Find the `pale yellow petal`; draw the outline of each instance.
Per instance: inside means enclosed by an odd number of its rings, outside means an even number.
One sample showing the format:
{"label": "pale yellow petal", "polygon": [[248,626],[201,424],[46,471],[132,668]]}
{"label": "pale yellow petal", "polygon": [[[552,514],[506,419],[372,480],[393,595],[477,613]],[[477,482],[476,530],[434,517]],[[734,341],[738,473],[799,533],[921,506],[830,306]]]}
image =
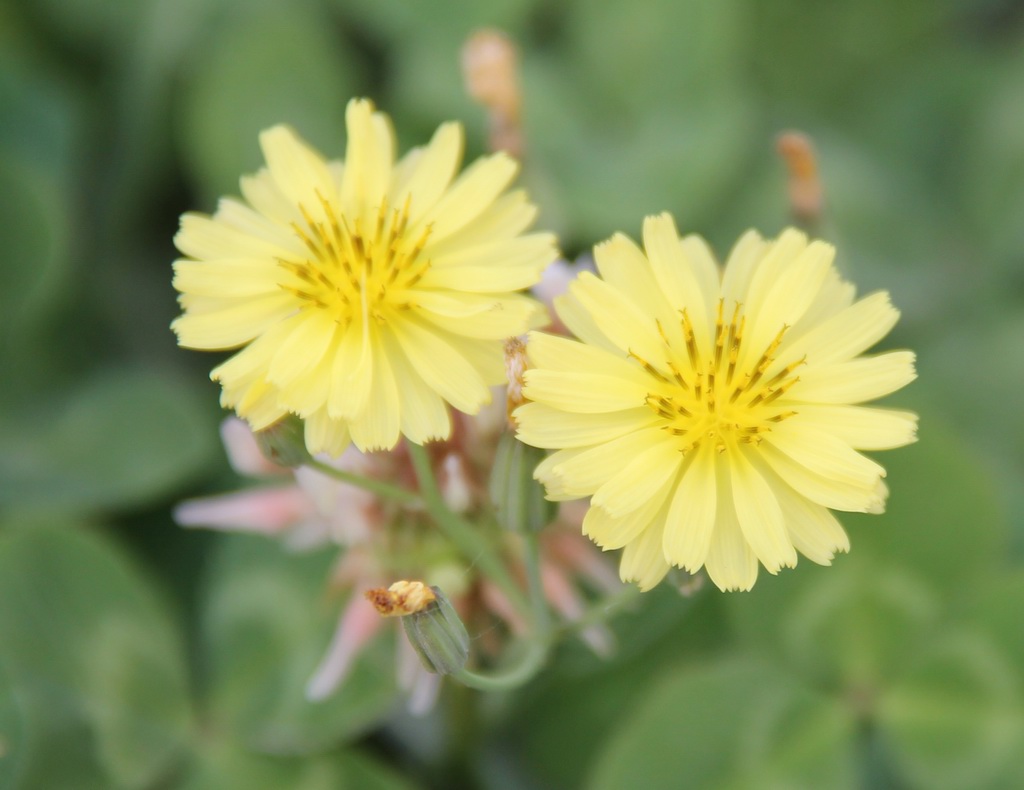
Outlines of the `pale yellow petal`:
{"label": "pale yellow petal", "polygon": [[570,285],[570,293],[591,315],[600,319],[601,332],[623,353],[633,352],[656,366],[664,362],[665,350],[664,343],[658,332],[655,319],[606,283],[589,272],[584,271]]}
{"label": "pale yellow petal", "polygon": [[743,591],[751,589],[756,581],[758,570],[758,560],[743,534],[736,512],[730,485],[728,470],[725,465],[718,465],[718,488],[719,498],[715,527],[705,564],[705,568],[712,582],[723,591]]}
{"label": "pale yellow petal", "polygon": [[464,137],[461,123],[450,122],[440,125],[430,142],[418,155],[414,167],[410,169],[407,179],[397,180],[393,192],[395,205],[404,205],[406,195],[410,195],[410,221],[414,223],[427,211],[433,207],[448,187],[454,177],[463,156]]}
{"label": "pale yellow petal", "polygon": [[808,242],[807,235],[793,228],[787,228],[774,240],[769,242],[761,258],[752,272],[746,293],[735,299],[753,310],[753,305],[763,305],[765,296],[788,266],[793,261],[806,249]]}
{"label": "pale yellow petal", "polygon": [[363,99],[352,99],[346,107],[346,121],[347,143],[344,169],[340,192],[342,210],[347,216],[356,218],[375,214],[388,193],[391,183],[391,170],[394,158],[393,139],[389,124],[385,117],[375,112],[371,101]]}
{"label": "pale yellow petal", "polygon": [[864,352],[888,334],[899,317],[899,312],[892,306],[888,292],[877,292],[866,297],[837,313],[808,332],[788,348],[787,359],[806,355],[808,362],[816,366],[845,362]]}
{"label": "pale yellow petal", "polygon": [[[772,341],[783,326],[791,327],[800,321],[817,297],[830,271],[835,254],[835,247],[820,241],[813,241],[794,259],[788,262],[773,282],[756,291],[746,308],[750,317],[748,321],[749,341],[746,347],[756,356]],[[745,364],[741,355],[740,366]]]}
{"label": "pale yellow petal", "polygon": [[634,383],[640,387],[650,387],[652,382],[649,375],[634,362],[628,360],[619,352],[613,353],[567,338],[542,332],[531,332],[528,337],[527,352],[532,367],[554,370],[567,373],[598,373],[619,377]]}
{"label": "pale yellow petal", "polygon": [[173,263],[174,272],[173,285],[179,292],[224,299],[247,298],[280,292],[279,280],[283,270],[276,262],[263,259],[221,259],[213,261],[198,261],[179,259]]}
{"label": "pale yellow petal", "polygon": [[621,355],[621,350],[604,334],[595,317],[590,314],[570,292],[554,298],[553,303],[556,312],[561,320],[574,336],[586,344],[609,351],[617,355]]}
{"label": "pale yellow petal", "polygon": [[667,435],[656,426],[639,430],[598,446],[591,448],[571,457],[552,467],[552,473],[562,480],[567,490],[578,492],[576,496],[586,496],[592,494],[618,472],[622,465],[623,460],[635,457],[655,444],[665,444]]}
{"label": "pale yellow petal", "polygon": [[436,243],[463,229],[483,214],[488,207],[508,186],[518,171],[518,164],[505,153],[497,153],[477,160],[464,171],[446,193],[411,227],[410,236],[417,237],[419,232],[429,224],[432,229],[430,235],[431,241]]}
{"label": "pale yellow petal", "polygon": [[663,552],[668,562],[696,574],[705,563],[716,523],[717,492],[714,451],[710,444],[705,443],[691,458],[674,492],[664,531]]}
{"label": "pale yellow petal", "polygon": [[451,431],[451,422],[448,408],[442,399],[411,366],[403,350],[391,332],[382,332],[381,337],[385,352],[392,366],[400,401],[401,432],[414,443],[423,444],[429,441],[449,438]]}
{"label": "pale yellow petal", "polygon": [[721,280],[722,274],[714,254],[705,239],[698,235],[691,234],[682,238],[680,242],[685,256],[689,263],[696,282],[704,298],[705,303],[709,305],[716,305],[721,295]]}
{"label": "pale yellow petal", "polygon": [[295,310],[295,298],[289,294],[278,292],[267,295],[239,301],[231,306],[208,313],[186,313],[173,321],[171,327],[178,337],[179,345],[189,348],[209,350],[224,350],[238,347],[253,340]]}
{"label": "pale yellow petal", "polygon": [[600,277],[614,290],[618,292],[635,305],[652,314],[665,325],[678,326],[678,313],[672,310],[665,298],[662,287],[655,279],[651,265],[644,253],[633,241],[621,233],[617,233],[606,241],[596,245],[593,250],[594,261]]}
{"label": "pale yellow petal", "polygon": [[564,501],[581,498],[582,495],[571,492],[567,489],[562,478],[554,474],[554,468],[567,460],[574,458],[591,448],[571,448],[557,451],[553,453],[540,462],[534,470],[533,477],[544,485],[546,498],[552,501]]}
{"label": "pale yellow petal", "polygon": [[[644,246],[657,282],[672,306],[678,311],[685,309],[692,324],[698,347],[705,356],[711,351],[714,303],[708,301],[708,295],[702,286],[702,279],[698,275],[681,242],[673,219],[670,214],[664,213],[655,217],[646,217],[643,227]],[[678,325],[678,312],[674,321],[663,320],[663,326],[667,329]],[[713,298],[717,301],[717,293]]]}
{"label": "pale yellow petal", "polygon": [[847,552],[850,546],[848,537],[836,518],[827,508],[811,502],[796,492],[780,479],[776,477],[772,484],[772,489],[776,495],[790,539],[797,550],[813,562],[823,565],[830,565],[836,552]]}
{"label": "pale yellow petal", "polygon": [[660,583],[670,569],[662,551],[665,512],[663,507],[659,517],[636,538],[624,547],[620,565],[620,577],[625,582],[636,582],[641,591],[648,591]]}
{"label": "pale yellow petal", "polygon": [[494,295],[419,290],[414,296],[418,315],[424,320],[452,334],[478,338],[499,340],[518,335],[526,331],[534,314],[543,309],[541,304],[532,298],[517,294]]}
{"label": "pale yellow petal", "polygon": [[812,469],[825,476],[855,485],[873,486],[878,478],[886,476],[884,468],[874,461],[852,449],[850,445],[831,434],[819,432],[813,426],[806,423],[798,415],[775,426],[771,432],[765,435],[764,440],[792,458],[795,462]]}
{"label": "pale yellow petal", "polygon": [[652,524],[672,490],[671,486],[664,486],[638,508],[619,517],[614,517],[600,507],[590,507],[585,515],[582,527],[583,533],[605,550],[617,549],[627,545],[638,537],[642,531]]}
{"label": "pale yellow petal", "polygon": [[749,230],[736,242],[727,259],[722,276],[721,294],[724,300],[726,309],[731,309],[736,303],[745,304],[753,274],[769,246],[770,242],[766,241],[755,231]]}
{"label": "pale yellow petal", "polygon": [[256,174],[249,176],[243,176],[240,180],[241,192],[246,201],[258,212],[283,228],[288,228],[292,222],[302,222],[303,218],[295,203],[288,199],[277,186],[267,168],[261,168]]}
{"label": "pale yellow petal", "polygon": [[808,366],[801,371],[798,382],[787,394],[786,401],[791,402],[814,402],[826,404],[853,404],[871,401],[898,390],[916,378],[915,353],[908,351],[894,351],[875,356],[858,358],[848,361],[825,365]]}
{"label": "pale yellow petal", "polygon": [[654,424],[659,418],[647,407],[607,413],[583,414],[555,409],[545,404],[530,402],[518,408],[514,413],[518,426],[517,436],[522,441],[533,446],[548,449],[590,446],[609,441],[625,434]]}
{"label": "pale yellow petal", "polygon": [[277,343],[277,347],[268,369],[267,378],[278,387],[283,389],[291,382],[310,369],[320,365],[334,341],[337,324],[327,310],[315,309],[304,311],[291,321],[291,331]]}
{"label": "pale yellow petal", "polygon": [[526,370],[524,377],[525,383],[523,393],[527,398],[562,410],[583,413],[611,412],[626,409],[633,409],[644,404],[648,389],[634,381],[617,376],[594,373],[573,373],[544,369]]}
{"label": "pale yellow petal", "polygon": [[466,413],[475,414],[483,404],[489,402],[491,395],[487,383],[476,368],[445,339],[440,334],[409,320],[392,322],[391,328],[406,357],[420,377],[437,393],[456,408]]}
{"label": "pale yellow petal", "polygon": [[765,440],[759,447],[760,455],[783,480],[801,495],[818,504],[837,510],[855,512],[868,512],[877,511],[884,506],[884,498],[879,494],[880,477],[873,486],[858,485],[825,476],[797,462]]}
{"label": "pale yellow petal", "polygon": [[727,453],[731,480],[732,499],[743,536],[756,556],[769,572],[775,574],[781,567],[794,567],[797,561],[797,555],[785,528],[782,512],[771,488],[762,475],[747,458],[742,449],[734,448]]}
{"label": "pale yellow petal", "polygon": [[836,405],[801,405],[798,419],[809,431],[831,434],[855,449],[862,450],[880,450],[896,448],[915,442],[917,438],[917,415],[910,412],[871,407]]}
{"label": "pale yellow petal", "polygon": [[226,226],[239,230],[252,237],[262,239],[271,245],[296,252],[301,250],[297,237],[292,229],[271,220],[247,205],[233,198],[220,198],[216,212],[213,216],[213,220]]}
{"label": "pale yellow petal", "polygon": [[318,193],[326,200],[333,201],[336,197],[334,182],[324,158],[304,141],[290,127],[279,125],[260,133],[259,141],[271,176],[276,186],[287,199],[297,206],[301,205],[315,217],[323,219],[323,210],[317,197]]}
{"label": "pale yellow petal", "polygon": [[597,489],[592,498],[592,504],[605,510],[615,518],[638,508],[664,486],[672,487],[682,462],[682,455],[673,442],[664,439],[623,460],[613,476]]}
{"label": "pale yellow petal", "polygon": [[330,393],[327,405],[328,416],[332,419],[349,421],[359,418],[370,403],[370,391],[374,372],[372,364],[372,353],[368,329],[354,324],[340,334],[332,368]]}
{"label": "pale yellow petal", "polygon": [[330,419],[325,408],[309,416],[304,423],[304,436],[307,449],[314,455],[324,453],[336,458],[343,454],[350,444],[349,432],[345,421]]}
{"label": "pale yellow petal", "polygon": [[490,243],[510,240],[531,226],[537,214],[537,208],[529,202],[524,190],[513,190],[497,198],[479,214],[457,232],[443,239],[431,234],[424,252],[430,259],[443,258],[459,253],[461,249]]}
{"label": "pale yellow petal", "polygon": [[254,235],[205,215],[194,213],[186,213],[181,218],[180,229],[174,239],[175,247],[185,255],[198,260],[257,258],[268,260],[290,257],[298,251],[295,242],[290,239],[279,238],[272,240],[260,235]]}
{"label": "pale yellow petal", "polygon": [[352,421],[349,428],[353,442],[360,451],[390,450],[397,444],[400,433],[400,397],[390,361],[378,332],[371,333],[371,348],[373,373],[369,390],[369,402],[373,406],[366,409],[360,417]]}

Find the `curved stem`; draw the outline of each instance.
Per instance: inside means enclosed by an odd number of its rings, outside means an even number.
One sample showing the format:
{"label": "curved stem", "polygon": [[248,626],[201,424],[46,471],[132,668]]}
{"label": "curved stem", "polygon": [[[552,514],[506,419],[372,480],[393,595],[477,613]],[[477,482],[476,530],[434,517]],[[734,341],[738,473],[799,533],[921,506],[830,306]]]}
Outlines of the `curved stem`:
{"label": "curved stem", "polygon": [[516,663],[510,667],[490,674],[482,674],[464,668],[452,673],[452,677],[465,685],[479,690],[490,691],[510,690],[519,687],[533,678],[543,666],[546,661],[548,652],[548,641],[529,641],[527,649]]}
{"label": "curved stem", "polygon": [[522,591],[490,543],[477,528],[464,520],[448,508],[438,487],[426,450],[420,445],[408,441],[407,445],[427,511],[444,534],[461,552],[468,561],[478,564],[483,573],[497,585],[519,612],[528,618],[532,616],[530,606]]}
{"label": "curved stem", "polygon": [[305,465],[337,480],[346,483],[362,488],[378,495],[404,505],[413,507],[422,505],[420,498],[416,494],[405,489],[382,481],[368,478],[338,469],[314,458],[307,461]]}

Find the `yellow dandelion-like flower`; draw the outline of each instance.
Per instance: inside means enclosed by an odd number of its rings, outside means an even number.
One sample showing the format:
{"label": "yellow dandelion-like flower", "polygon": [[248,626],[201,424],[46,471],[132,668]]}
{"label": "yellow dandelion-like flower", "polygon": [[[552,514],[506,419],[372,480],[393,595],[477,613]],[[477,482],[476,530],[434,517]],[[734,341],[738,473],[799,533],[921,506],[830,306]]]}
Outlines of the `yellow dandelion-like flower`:
{"label": "yellow dandelion-like flower", "polygon": [[516,410],[520,438],[529,445],[556,450],[535,472],[553,500],[592,496],[583,531],[605,549],[624,548],[619,574],[649,590],[675,565],[695,574],[702,566],[721,590],[750,589],[761,564],[771,573],[796,564],[798,551],[819,564],[829,564],[835,552],[849,550],[848,537],[830,510],[881,513],[887,493],[883,468],[857,451],[899,447],[916,440],[915,414],[859,405],[895,391],[915,378],[913,352],[893,351],[873,356],[860,355],[889,332],[899,315],[884,291],[854,301],[854,286],[841,280],[833,265],[834,248],[791,229],[769,242],[750,231],[738,241],[722,271],[702,238],[680,238],[670,215],[646,218],[643,229],[644,251],[620,233],[594,249],[600,278],[584,272],[555,305],[561,319],[582,342],[534,332],[529,337],[525,395],[532,401]]}
{"label": "yellow dandelion-like flower", "polygon": [[450,435],[449,405],[472,414],[490,399],[489,386],[504,381],[503,339],[543,323],[543,307],[518,291],[536,283],[543,268],[557,256],[552,234],[523,234],[537,212],[522,191],[507,192],[518,164],[502,152],[478,160],[456,178],[463,151],[463,131],[458,123],[443,124],[426,147],[414,149],[396,163],[394,134],[389,119],[366,100],[353,100],[346,109],[347,149],[345,162],[327,161],[286,126],[273,127],[259,136],[267,167],[240,181],[243,200],[223,198],[213,216],[186,213],[174,243],[185,257],[173,265],[183,313],[172,325],[182,346],[198,349],[242,349],[210,374],[222,384],[222,402],[260,431],[291,412],[304,420],[308,450],[339,455],[352,440],[362,451],[394,447],[401,433],[417,444]]}

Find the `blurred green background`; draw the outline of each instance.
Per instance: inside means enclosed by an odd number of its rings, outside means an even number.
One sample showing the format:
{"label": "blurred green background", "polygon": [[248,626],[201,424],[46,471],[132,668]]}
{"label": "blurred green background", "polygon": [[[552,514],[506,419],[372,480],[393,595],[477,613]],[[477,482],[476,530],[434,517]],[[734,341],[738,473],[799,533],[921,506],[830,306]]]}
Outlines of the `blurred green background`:
{"label": "blurred green background", "polygon": [[[0,787],[25,788],[749,788],[1024,788],[1024,485],[1024,4],[1011,0],[685,1],[346,0],[3,0],[0,11]],[[333,628],[339,604],[322,591],[332,554],[289,555],[269,541],[180,530],[168,513],[180,498],[236,487],[219,445],[217,391],[206,377],[216,357],[178,350],[167,325],[177,313],[169,273],[178,216],[187,209],[209,210],[260,162],[256,132],[285,120],[332,157],[343,154],[343,110],[351,95],[368,95],[394,117],[403,150],[424,140],[443,119],[467,123],[470,155],[484,151],[485,116],[464,94],[457,55],[467,33],[484,24],[503,28],[521,45],[528,149],[525,182],[570,256],[619,229],[636,236],[644,214],[670,209],[683,229],[703,233],[722,254],[747,226],[774,235],[787,221],[785,174],[772,145],[779,130],[801,128],[816,140],[827,193],[827,235],[839,245],[839,265],[865,292],[886,286],[905,316],[887,345],[917,349],[921,379],[893,401],[922,413],[920,443],[882,456],[893,493],[885,517],[844,517],[854,549],[828,570],[805,563],[774,578],[763,573],[753,593],[682,598],[665,585],[614,624],[624,648],[608,663],[569,643],[544,676],[519,694],[483,700],[453,688],[426,722],[408,717],[395,693],[387,643],[363,660],[353,681],[324,705],[305,703],[301,691]]]}

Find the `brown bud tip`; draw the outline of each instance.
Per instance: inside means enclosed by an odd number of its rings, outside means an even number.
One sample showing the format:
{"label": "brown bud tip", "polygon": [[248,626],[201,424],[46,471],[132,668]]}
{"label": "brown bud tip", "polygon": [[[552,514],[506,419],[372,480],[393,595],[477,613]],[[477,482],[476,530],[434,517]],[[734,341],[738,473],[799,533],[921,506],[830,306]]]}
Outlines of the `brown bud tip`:
{"label": "brown bud tip", "polygon": [[376,588],[366,591],[365,596],[381,616],[404,616],[421,611],[436,600],[434,592],[426,585],[419,581],[397,581],[388,588]]}
{"label": "brown bud tip", "polygon": [[505,150],[516,156],[521,155],[522,144],[520,122],[521,92],[518,69],[518,51],[512,41],[502,32],[494,29],[482,29],[472,34],[463,46],[461,57],[463,74],[467,91],[472,98],[488,110],[491,130],[490,147],[494,150]]}
{"label": "brown bud tip", "polygon": [[819,174],[817,160],[813,145],[809,137],[799,131],[788,131],[780,134],[776,141],[776,147],[788,170],[789,180],[788,188],[791,210],[798,219],[814,221],[820,217],[823,206],[823,192]]}
{"label": "brown bud tip", "polygon": [[524,383],[524,375],[528,365],[526,344],[520,337],[513,337],[506,340],[505,347],[506,372],[508,382],[507,393],[507,413],[511,420],[511,415],[514,410],[525,403],[526,399],[522,391]]}

